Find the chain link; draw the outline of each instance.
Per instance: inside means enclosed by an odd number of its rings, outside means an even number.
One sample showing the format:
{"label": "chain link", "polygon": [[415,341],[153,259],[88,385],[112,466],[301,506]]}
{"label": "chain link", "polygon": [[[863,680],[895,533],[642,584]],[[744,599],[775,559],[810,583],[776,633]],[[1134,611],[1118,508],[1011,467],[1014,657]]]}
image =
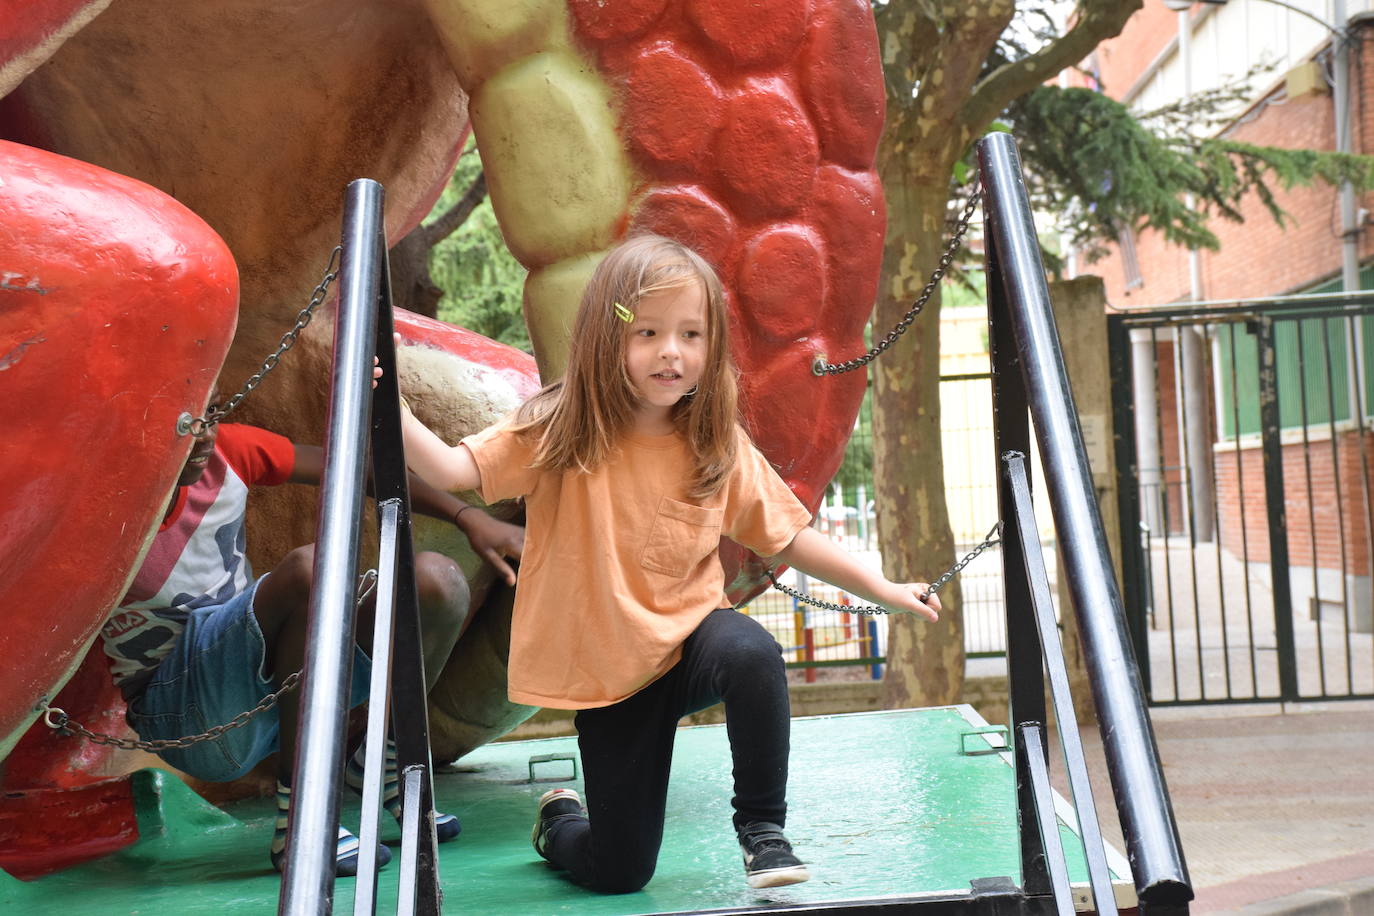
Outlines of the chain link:
{"label": "chain link", "polygon": [[829,363],[823,356],[818,355],[813,363],[812,370],[816,376],[836,375],[858,369],[870,363],[891,346],[911,325],[924,308],[948,270],[962,242],[982,194],[981,189],[975,186],[968,200],[936,268],[912,306],[888,334],[863,356],[836,364]]}
{"label": "chain link", "polygon": [[[111,746],[127,750],[143,750],[155,752],[171,749],[185,748],[198,743],[219,738],[224,733],[244,725],[254,717],[276,705],[281,698],[297,686],[302,673],[298,671],[286,677],[278,689],[265,697],[253,708],[239,714],[224,724],[211,727],[201,734],[171,739],[140,740],[93,732],[74,720],[61,708],[50,706],[43,697],[36,708],[43,712],[43,722],[61,735],[80,735],[95,744]],[[360,578],[355,606],[361,606],[375,588],[378,576],[377,569],[368,569]]]}
{"label": "chain link", "polygon": [[930,585],[927,591],[927,596],[936,592],[962,571],[965,567],[990,547],[1000,543],[1001,522],[999,521],[990,528],[983,541]]}
{"label": "chain link", "polygon": [[293,347],[299,336],[312,320],[314,312],[323,301],[331,284],[337,277],[341,246],[336,246],[331,253],[321,281],[315,288],[307,305],[298,312],[294,326],[283,335],[276,350],[264,360],[259,371],[250,376],[241,389],[222,405],[210,405],[203,417],[193,417],[184,413],[179,419],[177,430],[179,435],[203,436],[208,429],[220,422],[234,410],[264,379],[276,366],[284,354]]}
{"label": "chain link", "polygon": [[112,746],[128,750],[144,750],[158,752],[163,750],[184,748],[204,741],[216,739],[226,732],[244,725],[255,716],[275,705],[279,698],[295,688],[301,675],[299,671],[286,677],[277,691],[267,696],[255,707],[240,714],[224,724],[212,727],[202,734],[171,739],[137,740],[92,732],[68,716],[64,710],[43,704],[45,724],[61,733],[76,734],[96,744]]}
{"label": "chain link", "polygon": [[[801,602],[821,609],[863,615],[891,614],[887,609],[871,605],[854,606],[825,601],[811,596],[782,584],[775,576],[772,570],[768,569],[765,574],[776,589]],[[928,586],[927,591],[920,597],[923,602],[945,585],[977,557],[992,546],[1000,543],[1001,522],[999,521],[989,531],[982,542]]]}

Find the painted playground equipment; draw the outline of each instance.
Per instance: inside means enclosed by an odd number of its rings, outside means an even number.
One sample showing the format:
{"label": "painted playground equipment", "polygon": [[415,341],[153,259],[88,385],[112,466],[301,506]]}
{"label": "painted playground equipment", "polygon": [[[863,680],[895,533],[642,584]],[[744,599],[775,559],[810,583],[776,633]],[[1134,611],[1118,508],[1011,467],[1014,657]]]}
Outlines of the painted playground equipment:
{"label": "painted playground equipment", "polygon": [[[470,127],[477,138],[494,207],[512,252],[529,268],[525,311],[538,361],[449,326],[400,313],[401,371],[422,419],[451,439],[476,431],[509,410],[562,365],[566,311],[603,250],[628,230],[642,228],[688,239],[718,265],[737,304],[733,343],[744,373],[743,398],[752,435],[806,505],[814,509],[840,461],[865,387],[861,372],[814,384],[814,355],[858,352],[877,285],[885,211],[873,157],[882,125],[884,96],[876,32],[868,3],[851,0],[742,4],[729,0],[652,0],[610,4],[595,0],[415,0],[353,3],[344,22],[335,3],[236,0],[235,12],[155,0],[0,0],[0,18],[17,28],[0,55],[0,137],[131,177],[173,197],[220,236],[238,266],[238,319],[222,370],[224,379],[249,379],[304,305],[338,236],[341,189],[361,175],[387,187],[386,231],[395,243],[432,208]],[[507,731],[530,713],[504,701],[501,592],[454,532],[419,521],[419,546],[454,555],[469,573],[476,602],[496,609],[479,615],[430,698],[436,754],[453,759]],[[313,323],[236,417],[308,443],[324,434],[330,321]],[[313,504],[299,494],[275,491],[258,496],[249,518],[257,567],[312,538]],[[0,751],[16,740],[39,695],[52,695],[76,664],[97,622],[58,622],[65,655],[49,677],[26,682],[0,732]],[[725,557],[733,595],[742,596],[762,582],[761,564],[733,548]],[[54,158],[45,180],[60,188],[66,160]],[[22,225],[47,232],[46,215],[30,213]],[[99,715],[119,700],[108,692],[88,712]],[[110,764],[87,757],[76,769],[88,774]],[[189,385],[180,410],[199,410]],[[18,601],[44,604],[56,598],[39,592]],[[59,206],[80,213],[80,199]]]}
{"label": "painted playground equipment", "polygon": [[[407,651],[409,551],[442,548],[463,561],[481,610],[426,704],[397,664],[391,699],[415,812],[431,811],[430,796],[467,822],[463,841],[435,850],[423,817],[412,817],[392,868],[337,887],[319,866],[340,810],[332,774],[345,736],[331,659],[339,632],[315,648],[303,688],[310,725],[299,760],[310,772],[287,883],[265,867],[270,814],[258,798],[214,808],[165,770],[134,770],[108,745],[58,736],[47,704],[94,731],[127,737],[122,702],[91,640],[122,593],[190,444],[187,430],[217,377],[263,383],[240,416],[303,441],[327,441],[335,482],[314,505],[273,493],[250,518],[265,556],[314,539],[337,558],[320,564],[319,601],[351,608],[350,556],[369,406],[365,377],[374,349],[432,426],[455,439],[503,414],[561,366],[565,309],[603,249],[629,229],[646,228],[689,241],[720,267],[736,303],[733,332],[750,433],[813,510],[838,464],[863,391],[861,373],[819,378],[813,364],[858,352],[877,282],[885,208],[872,157],[883,118],[882,68],[867,2],[773,0],[757,8],[723,0],[357,3],[342,28],[336,4],[178,5],[174,15],[158,0],[0,0],[0,17],[17,27],[0,60],[0,262],[0,478],[11,485],[0,511],[0,754],[3,758],[0,903],[18,912],[225,912],[322,912],[351,894],[355,911],[456,912],[1069,912],[1076,906],[1183,913],[1192,894],[1124,630],[1057,346],[1012,142],[1003,134],[980,146],[988,247],[1003,530],[1013,728],[1001,738],[965,707],[798,722],[795,835],[819,879],[767,898],[742,890],[734,847],[719,838],[720,731],[683,732],[670,807],[674,836],[655,882],[637,895],[602,899],[567,886],[533,862],[524,837],[532,802],[549,783],[577,780],[572,741],[490,744],[531,712],[505,701],[503,632],[510,599],[446,533],[409,520],[403,493],[382,498],[382,591],[397,598],[396,653]],[[471,123],[482,150],[493,202],[512,250],[531,271],[525,301],[537,362],[464,331],[386,308],[385,249],[430,209]],[[1103,847],[1075,733],[1062,735],[1073,805],[1049,790],[1044,671],[1061,721],[1073,721],[1035,535],[1026,536],[1027,409],[1034,418],[1110,763],[1128,858]],[[384,384],[372,410],[377,478],[396,472],[393,389]],[[341,187],[368,174],[346,216],[336,309],[319,265],[339,237]],[[755,593],[765,579],[757,557],[723,553],[735,598]],[[459,763],[432,774],[424,738],[438,760]]]}
{"label": "painted playground equipment", "polygon": [[[1011,679],[1011,735],[988,728],[968,708],[908,711],[800,722],[804,793],[837,794],[811,782],[834,763],[816,756],[828,747],[850,762],[845,771],[887,775],[819,805],[807,826],[813,857],[834,867],[832,879],[747,897],[701,876],[735,874],[701,853],[693,825],[681,826],[682,857],[667,848],[668,879],[636,895],[597,898],[546,874],[505,873],[523,855],[502,839],[464,864],[464,849],[438,851],[431,834],[434,787],[425,747],[423,688],[407,680],[418,669],[379,650],[372,709],[386,710],[389,687],[411,818],[401,840],[400,863],[384,881],[365,864],[352,888],[355,912],[369,912],[395,895],[398,912],[439,913],[445,902],[478,912],[1074,912],[1076,899],[1097,911],[1186,912],[1191,891],[1126,632],[1043,279],[1031,217],[1011,136],[999,133],[979,143],[990,265],[990,307]],[[321,497],[315,612],[325,621],[307,664],[297,784],[303,787],[285,879],[232,882],[231,901],[176,872],[156,879],[165,858],[187,859],[187,834],[220,834],[204,848],[234,870],[249,829],[227,830],[238,819],[201,804],[175,781],[146,771],[129,782],[139,840],[115,855],[4,890],[7,901],[30,905],[52,893],[97,908],[121,892],[133,900],[168,893],[182,912],[239,907],[260,912],[279,891],[280,912],[327,912],[334,898],[332,854],[346,722],[340,697],[356,586],[353,571],[369,413],[381,532],[378,592],[396,612],[395,657],[416,653],[408,512],[399,450],[399,419],[379,185],[357,182],[346,215],[327,460],[332,469]],[[1056,799],[1049,782],[1045,695],[1047,685],[1058,722],[1076,721],[1027,486],[1032,419],[1081,629],[1130,864],[1103,844],[1076,728],[1059,734],[1073,803]],[[497,834],[547,781],[575,781],[578,767],[572,740],[491,745],[466,759],[443,802]],[[689,813],[695,786],[705,798],[720,778],[721,731],[707,727],[687,734],[677,754],[676,794]],[[374,767],[361,835],[376,837],[380,778]],[[367,379],[374,348],[387,371],[370,410]],[[379,763],[386,719],[380,712],[368,722],[368,740]],[[379,612],[378,645],[390,645],[390,622]],[[929,788],[933,771],[957,789]]]}

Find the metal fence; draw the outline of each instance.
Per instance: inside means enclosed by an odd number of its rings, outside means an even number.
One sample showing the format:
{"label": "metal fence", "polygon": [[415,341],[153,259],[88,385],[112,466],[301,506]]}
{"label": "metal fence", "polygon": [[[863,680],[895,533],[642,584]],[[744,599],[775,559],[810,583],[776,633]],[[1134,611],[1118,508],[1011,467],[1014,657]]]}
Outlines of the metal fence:
{"label": "metal fence", "polygon": [[1374,697],[1374,642],[1371,637],[1371,465],[1374,460],[1369,362],[1374,355],[1374,297],[1308,296],[1265,301],[1135,312],[1110,317],[1121,492],[1125,589],[1135,646],[1152,704]]}
{"label": "metal fence", "polygon": [[[996,469],[987,457],[994,453],[990,372],[945,375],[940,378],[947,502],[955,539],[955,556],[962,557],[977,545],[998,517]],[[885,621],[815,610],[771,588],[741,609],[757,617],[782,645],[789,667],[806,669],[805,679],[815,681],[819,670],[839,668],[864,669],[863,677],[881,678],[887,637]],[[865,562],[882,567],[875,515],[872,463],[851,457],[818,509],[816,527]],[[1000,658],[1006,655],[1006,635],[1001,557],[997,547],[990,548],[960,572],[965,649],[968,658]],[[863,403],[850,446],[850,456],[871,456],[871,388]],[[800,577],[783,583],[830,602],[863,603],[825,584]],[[1047,519],[1040,524],[1043,550],[1053,559],[1055,548],[1053,530]],[[1057,565],[1050,563],[1050,577],[1057,580]],[[855,677],[834,672],[832,676]]]}

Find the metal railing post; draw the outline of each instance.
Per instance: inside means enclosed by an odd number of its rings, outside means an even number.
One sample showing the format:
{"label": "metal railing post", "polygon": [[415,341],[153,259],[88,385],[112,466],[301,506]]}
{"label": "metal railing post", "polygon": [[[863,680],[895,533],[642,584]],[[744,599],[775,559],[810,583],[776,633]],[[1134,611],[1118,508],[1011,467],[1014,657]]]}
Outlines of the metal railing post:
{"label": "metal railing post", "polygon": [[1293,617],[1281,435],[1278,384],[1273,322],[1268,316],[1256,320],[1255,326],[1260,364],[1258,369],[1260,418],[1265,489],[1268,496],[1266,503],[1274,617],[1281,699],[1292,702],[1299,698],[1294,640]]}
{"label": "metal railing post", "polygon": [[[1061,649],[1047,572],[1037,532],[1036,521],[1024,454],[1009,451],[1004,456],[1004,474],[1011,490],[1013,510],[1003,529],[1017,528],[1021,533],[1021,542],[1030,546],[1023,550],[1024,568],[1022,572],[1031,589],[1032,618],[1045,661],[1065,767],[1079,823],[1079,835],[1083,845],[1096,912],[1100,914],[1117,912],[1094,798],[1092,794],[1064,657]],[[1034,767],[1031,777],[1048,785],[1047,767],[1043,775]],[[1042,823],[1047,816],[1043,811],[1038,811]],[[1048,818],[1053,823],[1052,804]],[[1054,863],[1051,857],[1051,876],[1054,872]],[[1037,806],[1043,801],[1037,793]],[[1055,851],[1047,845],[1047,853]]]}
{"label": "metal railing post", "polygon": [[373,258],[359,258],[359,239],[368,237],[381,222],[381,187],[373,182],[362,188],[355,182],[346,201],[340,274],[340,301],[335,330],[335,365],[328,416],[305,659],[285,873],[279,900],[279,913],[295,916],[316,916],[331,909],[334,887],[340,774],[344,751],[346,704],[353,657],[355,616],[355,569],[361,538],[359,523],[365,485],[365,447],[376,314],[375,305],[382,277]]}
{"label": "metal railing post", "polygon": [[977,151],[989,218],[986,245],[996,258],[1030,410],[1035,423],[1050,503],[1082,640],[1118,810],[1142,906],[1185,904],[1193,895],[1127,632],[1127,627],[1057,335],[1032,215],[1013,137],[996,132],[978,142]]}
{"label": "metal railing post", "polygon": [[[1024,724],[1044,725],[1046,717],[1043,659],[1031,613],[1030,585],[1024,573],[1025,544],[1017,527],[1004,524],[1000,552],[1003,572],[1009,712],[1014,755],[1022,882],[1023,891],[1030,896],[1051,895],[1053,886],[1040,829],[1026,817],[1036,810],[1036,792],[1031,769],[1025,766]],[[1028,455],[1030,447],[1029,416],[1007,304],[1006,291],[991,223],[997,216],[994,209],[985,205],[988,313],[993,409],[994,468],[998,487],[999,519],[1011,519],[1015,503],[1010,486],[1001,471],[1003,453],[1015,451]]]}
{"label": "metal railing post", "polygon": [[409,490],[401,428],[401,413],[394,347],[389,268],[384,238],[379,231],[373,244],[384,274],[380,292],[376,346],[383,375],[375,391],[372,430],[374,482],[378,500],[395,500],[398,505],[397,568],[406,572],[396,578],[393,642],[395,657],[390,679],[390,720],[395,743],[403,812],[419,812],[416,818],[403,823],[403,847],[400,865],[402,894],[397,911],[436,916],[443,908],[437,861],[437,844],[427,712],[427,686],[416,581]]}

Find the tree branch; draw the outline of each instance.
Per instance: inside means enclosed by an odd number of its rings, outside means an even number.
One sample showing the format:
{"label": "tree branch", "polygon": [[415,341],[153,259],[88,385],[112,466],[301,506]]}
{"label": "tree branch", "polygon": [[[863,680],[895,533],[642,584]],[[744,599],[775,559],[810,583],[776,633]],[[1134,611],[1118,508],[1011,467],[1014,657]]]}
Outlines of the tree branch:
{"label": "tree branch", "polygon": [[480,172],[459,201],[437,219],[424,227],[424,236],[426,243],[426,248],[430,248],[451,234],[465,222],[475,208],[485,199],[487,192],[484,172]]}
{"label": "tree branch", "polygon": [[1006,64],[987,76],[974,90],[958,118],[970,134],[979,134],[1014,100],[1068,67],[1080,63],[1101,41],[1118,35],[1131,15],[1142,8],[1143,0],[1080,0],[1075,22],[1068,33],[1029,57]]}
{"label": "tree branch", "polygon": [[883,73],[886,83],[888,103],[891,108],[910,109],[913,104],[913,89],[921,75],[927,70],[936,50],[940,33],[940,19],[928,0],[894,0],[881,6],[874,7],[874,17],[879,37]]}
{"label": "tree branch", "polygon": [[961,134],[960,112],[990,53],[1016,12],[1010,0],[890,0],[879,23],[888,96],[888,123],[879,158],[899,157],[901,170],[942,181],[967,141]]}
{"label": "tree branch", "polygon": [[1015,4],[1006,0],[980,0],[980,2],[963,2],[952,5],[959,12],[947,21],[939,37],[937,50],[926,71],[921,74],[921,117],[948,134],[960,127],[960,116],[987,57],[1015,15]]}

